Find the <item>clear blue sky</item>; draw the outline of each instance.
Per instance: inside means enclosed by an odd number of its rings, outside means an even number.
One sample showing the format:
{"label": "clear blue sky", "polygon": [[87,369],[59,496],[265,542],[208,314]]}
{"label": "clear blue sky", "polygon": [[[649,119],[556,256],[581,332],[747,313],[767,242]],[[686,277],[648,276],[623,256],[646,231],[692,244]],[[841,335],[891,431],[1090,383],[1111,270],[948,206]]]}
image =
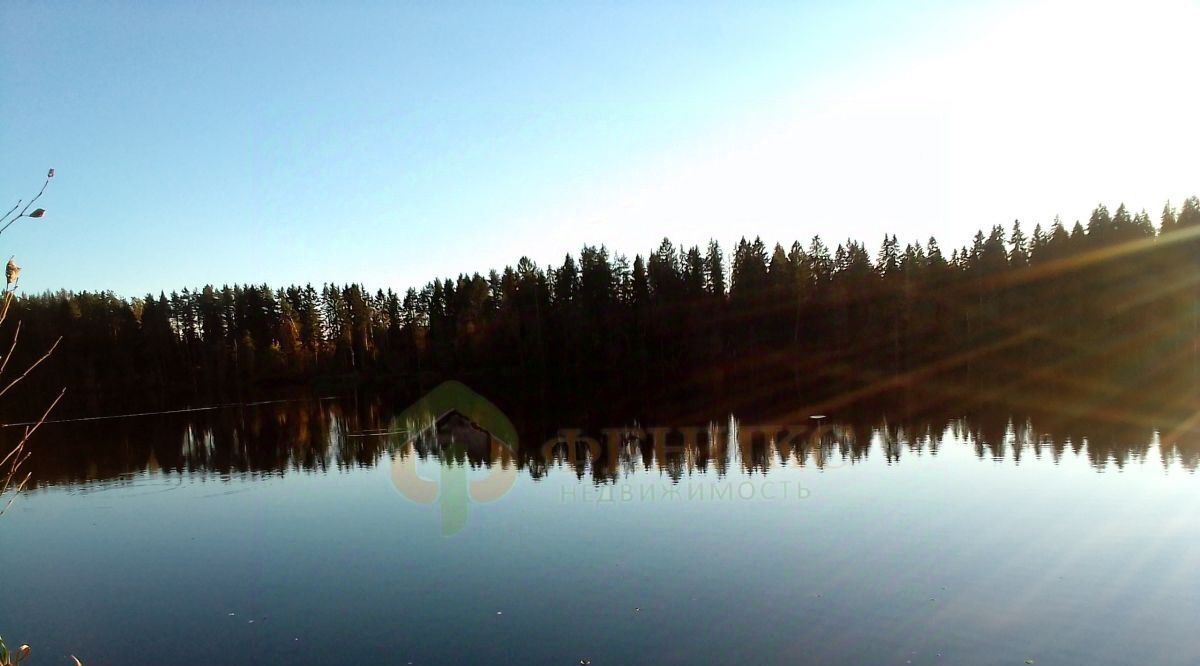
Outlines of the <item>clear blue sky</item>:
{"label": "clear blue sky", "polygon": [[42,222],[25,221],[0,237],[1,250],[23,263],[23,289],[110,289],[129,296],[209,283],[363,281],[370,287],[407,288],[433,278],[501,266],[526,253],[544,265],[588,242],[632,254],[645,251],[664,235],[692,244],[761,234],[767,241],[855,236],[874,244],[886,229],[912,241],[936,233],[945,246],[962,243],[981,225],[1085,216],[1092,205],[1123,200],[1153,212],[1200,189],[1195,154],[1197,4],[1191,2],[1022,4],[981,2],[575,3],[66,3],[8,0],[0,5],[1,197],[12,201],[36,191],[47,166],[57,168]]}

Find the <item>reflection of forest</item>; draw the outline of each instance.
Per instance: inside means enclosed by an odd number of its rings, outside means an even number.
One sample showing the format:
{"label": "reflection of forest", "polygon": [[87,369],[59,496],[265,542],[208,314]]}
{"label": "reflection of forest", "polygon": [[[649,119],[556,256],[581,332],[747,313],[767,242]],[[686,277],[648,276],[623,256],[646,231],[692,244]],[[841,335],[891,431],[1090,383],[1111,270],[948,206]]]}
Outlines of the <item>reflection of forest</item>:
{"label": "reflection of forest", "polygon": [[837,466],[857,464],[875,455],[900,464],[910,455],[937,455],[946,446],[970,447],[978,457],[1018,462],[1030,456],[1058,461],[1067,456],[1084,456],[1097,470],[1144,462],[1194,471],[1200,462],[1200,433],[1186,415],[1120,419],[1050,413],[1018,417],[996,409],[945,416],[910,415],[900,419],[883,407],[817,420],[807,418],[731,417],[729,411],[713,410],[710,416],[653,414],[631,419],[573,416],[564,411],[560,421],[542,417],[514,419],[521,439],[516,451],[498,445],[487,434],[457,415],[440,425],[437,433],[410,443],[395,418],[400,409],[383,401],[327,399],[290,401],[185,413],[46,425],[39,435],[35,454],[28,463],[36,487],[123,479],[142,472],[212,476],[274,475],[376,465],[388,455],[411,455],[473,466],[514,465],[538,479],[554,466],[564,466],[597,483],[612,482],[641,468],[658,469],[677,481],[694,472],[766,472],[779,465]]}

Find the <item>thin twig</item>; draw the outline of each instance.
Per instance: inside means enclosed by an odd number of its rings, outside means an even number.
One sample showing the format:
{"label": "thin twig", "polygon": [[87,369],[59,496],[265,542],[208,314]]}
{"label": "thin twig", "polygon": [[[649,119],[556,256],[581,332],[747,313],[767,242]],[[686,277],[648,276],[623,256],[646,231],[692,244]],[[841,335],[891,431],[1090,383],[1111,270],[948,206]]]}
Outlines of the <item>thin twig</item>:
{"label": "thin twig", "polygon": [[10,215],[20,206],[23,200],[19,199],[17,203],[8,211],[0,218],[0,222],[4,222],[8,217]]}
{"label": "thin twig", "polygon": [[[21,327],[21,322],[18,322],[15,330],[10,348],[7,354],[3,359],[0,359],[0,376],[2,376],[7,365],[15,350],[18,340]],[[3,317],[0,315],[0,323],[3,323]]]}
{"label": "thin twig", "polygon": [[[11,484],[12,480],[17,474],[21,465],[23,465],[31,455],[30,453],[26,453],[22,458],[16,459],[5,478],[3,486],[0,490],[0,496],[6,494]],[[19,493],[19,487],[17,491]]]}
{"label": "thin twig", "polygon": [[23,446],[37,429],[41,427],[46,421],[50,413],[57,405],[65,394],[66,390],[65,386],[60,392],[56,398],[52,401],[43,414],[31,427],[27,429],[23,436],[19,446]]}
{"label": "thin twig", "polygon": [[[0,497],[6,493],[12,482],[12,480],[17,474],[20,468],[30,456],[29,452],[22,456],[18,454],[13,461],[6,475],[3,483],[0,487]],[[11,455],[23,450],[23,445],[20,445],[9,454]]]}
{"label": "thin twig", "polygon": [[10,457],[14,459],[8,470],[3,483],[0,487],[0,496],[4,495],[7,491],[13,479],[18,472],[21,466],[28,458],[28,454],[22,455],[26,439],[23,438],[19,444],[5,457],[5,463],[0,463],[5,465]]}
{"label": "thin twig", "polygon": [[3,311],[0,311],[0,325],[6,320],[16,287],[10,287],[4,291],[4,300]]}
{"label": "thin twig", "polygon": [[62,340],[61,335],[54,343],[46,353],[26,369],[21,375],[17,377],[0,391],[0,396],[3,396],[9,390],[23,379],[34,369],[48,358],[55,350]]}
{"label": "thin twig", "polygon": [[20,494],[31,477],[31,473],[27,473],[25,477],[17,487],[12,496],[0,511],[0,516],[2,516],[12,505],[16,498]]}
{"label": "thin twig", "polygon": [[[0,467],[7,463],[9,459],[15,456],[19,457],[19,453],[23,445],[24,440],[22,440],[22,444],[19,444],[14,448],[5,456],[3,460],[0,460]],[[16,467],[14,464],[14,468]]]}
{"label": "thin twig", "polygon": [[[15,456],[0,491],[2,497],[9,490],[12,480],[21,466],[31,456],[31,452],[25,452],[24,456],[21,456],[29,439],[46,420],[52,411],[65,395],[66,390],[64,387],[49,405],[34,425],[26,429],[21,440],[13,450],[4,459],[5,463]],[[14,490],[13,495],[0,511],[0,517],[4,514],[24,489],[31,477],[32,472],[26,474]]]}
{"label": "thin twig", "polygon": [[51,179],[47,178],[38,194],[28,202],[18,215],[11,219],[2,227],[0,227],[0,234],[1,234],[14,223],[23,217],[25,217],[28,210],[44,193]]}

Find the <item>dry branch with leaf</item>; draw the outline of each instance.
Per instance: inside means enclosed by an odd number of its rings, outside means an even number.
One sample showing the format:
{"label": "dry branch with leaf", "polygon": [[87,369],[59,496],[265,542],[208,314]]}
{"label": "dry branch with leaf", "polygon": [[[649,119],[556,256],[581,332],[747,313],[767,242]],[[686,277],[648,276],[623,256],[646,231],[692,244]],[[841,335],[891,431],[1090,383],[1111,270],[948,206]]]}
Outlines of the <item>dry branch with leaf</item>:
{"label": "dry branch with leaf", "polygon": [[[19,441],[0,461],[0,516],[7,511],[31,478],[31,473],[21,474],[21,468],[31,454],[28,448],[29,439],[45,422],[51,412],[58,404],[65,393],[65,387],[32,425],[26,426]],[[47,351],[20,374],[5,383],[4,374],[8,367],[10,359],[16,350],[20,332],[20,321],[14,329],[7,353],[0,360],[0,398],[18,384],[53,353],[61,341],[61,335]],[[0,234],[7,230],[11,225],[22,218],[39,219],[45,216],[45,208],[30,209],[43,195],[54,176],[54,169],[50,169],[39,192],[22,207],[23,200],[19,200],[13,207],[0,218]],[[5,272],[6,282],[3,292],[3,303],[0,307],[0,330],[6,322],[19,281],[21,269],[14,258],[9,258]],[[30,646],[22,645],[14,652],[10,652],[0,638],[0,666],[21,663],[31,652]],[[72,656],[77,665],[82,663]]]}
{"label": "dry branch with leaf", "polygon": [[[31,426],[26,427],[20,441],[0,460],[0,516],[10,507],[18,494],[24,489],[30,478],[30,473],[21,474],[21,466],[29,458],[28,442],[31,435],[39,428],[63,396],[61,391],[38,420]],[[13,331],[7,353],[0,360],[0,398],[17,385],[34,369],[47,359],[59,345],[61,337],[38,359],[17,376],[5,383],[3,376],[16,349],[20,333],[20,321]],[[39,219],[45,215],[45,209],[37,208],[30,212],[30,208],[43,196],[54,174],[54,170],[50,169],[39,192],[22,207],[23,199],[19,201],[0,218],[0,235],[21,218]],[[0,307],[0,330],[7,320],[20,276],[21,269],[14,258],[9,258],[5,272],[6,282],[3,292],[3,303]]]}

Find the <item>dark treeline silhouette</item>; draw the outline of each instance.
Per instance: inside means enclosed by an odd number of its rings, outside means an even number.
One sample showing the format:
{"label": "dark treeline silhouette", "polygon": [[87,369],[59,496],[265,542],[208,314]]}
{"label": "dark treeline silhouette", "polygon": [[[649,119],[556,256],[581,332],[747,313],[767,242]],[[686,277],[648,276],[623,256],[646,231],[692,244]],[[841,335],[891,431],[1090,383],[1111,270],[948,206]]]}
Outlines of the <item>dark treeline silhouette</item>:
{"label": "dark treeline silhouette", "polygon": [[1097,207],[1085,223],[994,227],[962,248],[942,249],[934,239],[901,245],[896,235],[887,235],[875,257],[855,239],[829,246],[819,237],[787,247],[743,239],[727,254],[715,243],[686,249],[665,240],[651,254],[629,258],[589,245],[557,266],[541,267],[526,258],[503,270],[432,281],[420,290],[371,292],[358,285],[210,286],[130,300],[108,293],[51,293],[20,297],[9,320],[22,322],[22,350],[41,350],[62,333],[63,344],[36,378],[44,394],[66,384],[75,407],[121,399],[142,401],[246,399],[282,385],[402,382],[421,387],[449,377],[517,388],[532,395],[568,391],[585,395],[717,391],[750,401],[783,394],[828,406],[869,394],[928,383],[945,384],[947,392],[1035,386],[1046,392],[1083,390],[1112,399],[1153,385],[1157,397],[1183,401],[1200,382],[1200,200],[1194,197],[1158,216]]}

